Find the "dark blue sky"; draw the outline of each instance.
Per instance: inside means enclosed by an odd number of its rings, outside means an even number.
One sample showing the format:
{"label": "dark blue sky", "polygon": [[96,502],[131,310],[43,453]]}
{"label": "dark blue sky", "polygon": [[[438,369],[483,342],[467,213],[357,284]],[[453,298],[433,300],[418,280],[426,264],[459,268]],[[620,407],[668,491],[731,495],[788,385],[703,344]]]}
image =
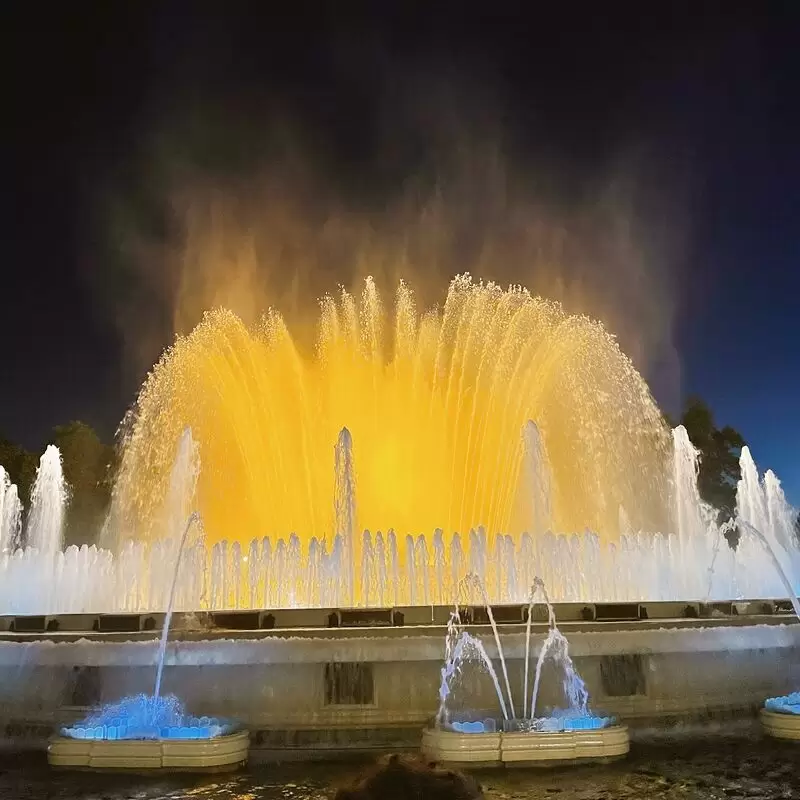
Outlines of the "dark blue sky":
{"label": "dark blue sky", "polygon": [[[458,88],[464,127],[509,133],[516,161],[546,169],[561,206],[568,209],[630,152],[645,153],[646,229],[657,230],[662,214],[679,235],[648,242],[653,271],[673,323],[670,338],[677,354],[649,373],[656,396],[674,413],[681,397],[697,392],[710,403],[719,424],[734,424],[747,439],[761,468],[774,467],[794,504],[800,504],[800,336],[798,330],[800,208],[798,3],[670,3],[668,8],[627,4],[560,4],[558,10],[499,2],[468,15],[465,4],[426,4],[424,13],[386,11],[400,4],[376,4],[383,16],[345,15],[340,4],[292,4],[291,12],[262,3],[213,4],[145,3],[63,5],[56,11],[21,3],[6,17],[6,75],[14,78],[7,109],[5,158],[10,209],[4,216],[3,311],[0,329],[5,348],[0,399],[0,433],[37,448],[54,425],[72,418],[86,419],[108,436],[134,398],[143,370],[130,367],[110,304],[116,309],[138,291],[133,274],[113,275],[115,255],[103,198],[122,198],[156,229],[154,167],[142,159],[147,145],[189,113],[201,115],[194,129],[231,119],[227,157],[258,160],[258,129],[278,109],[300,125],[345,194],[379,198],[426,160],[425,115],[415,117],[390,94],[412,71],[423,95],[428,75]],[[385,164],[387,127],[396,133],[391,168]],[[152,362],[170,338],[148,343]],[[158,317],[164,309],[143,306],[138,313]]]}

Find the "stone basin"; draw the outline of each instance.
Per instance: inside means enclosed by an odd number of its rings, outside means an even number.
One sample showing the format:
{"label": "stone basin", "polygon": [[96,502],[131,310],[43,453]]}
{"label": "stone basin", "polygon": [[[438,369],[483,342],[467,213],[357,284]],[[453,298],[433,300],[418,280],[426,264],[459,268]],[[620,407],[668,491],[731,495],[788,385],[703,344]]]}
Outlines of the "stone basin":
{"label": "stone basin", "polygon": [[629,752],[630,744],[627,726],[614,724],[594,729],[561,730],[557,732],[543,731],[463,732],[433,728],[424,729],[421,749],[426,757],[439,763],[456,767],[537,766],[550,766],[573,763],[604,762],[623,757]]}
{"label": "stone basin", "polygon": [[760,713],[760,719],[763,730],[770,737],[787,740],[800,741],[800,692],[796,692],[787,696],[768,699]]}
{"label": "stone basin", "polygon": [[52,767],[67,769],[151,771],[232,771],[244,765],[248,759],[249,735],[248,731],[239,731],[211,738],[199,739],[136,739],[120,740],[98,739],[80,739],[58,736],[51,738],[48,745],[48,762]]}

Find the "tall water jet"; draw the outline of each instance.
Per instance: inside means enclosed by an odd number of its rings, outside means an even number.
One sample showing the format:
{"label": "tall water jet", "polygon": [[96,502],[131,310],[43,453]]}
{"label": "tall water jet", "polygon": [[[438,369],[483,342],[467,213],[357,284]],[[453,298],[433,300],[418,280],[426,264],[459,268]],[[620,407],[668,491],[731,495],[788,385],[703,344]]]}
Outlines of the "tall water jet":
{"label": "tall water jet", "polygon": [[690,440],[686,429],[682,424],[673,429],[673,529],[678,544],[679,573],[676,577],[681,597],[700,597],[696,590],[692,590],[688,580],[693,565],[700,563],[708,570],[714,561],[715,548],[718,540],[718,529],[716,525],[716,512],[703,501],[700,495],[698,483],[700,453]]}
{"label": "tall water jet", "polygon": [[25,537],[26,545],[43,553],[54,553],[62,549],[63,541],[63,528],[68,494],[63,472],[60,450],[54,445],[49,445],[41,457],[31,495],[31,505],[27,521]]}
{"label": "tall water jet", "polygon": [[531,532],[538,535],[542,534],[551,527],[550,499],[551,495],[550,477],[548,467],[548,462],[540,432],[536,424],[532,420],[528,420],[525,424],[523,431],[523,439],[525,474],[525,485],[529,494],[531,506]]}
{"label": "tall water jet", "polygon": [[349,582],[350,604],[355,605],[354,589],[355,585],[356,539],[356,496],[355,475],[353,463],[353,441],[349,430],[345,427],[340,431],[335,448],[335,483],[334,488],[335,534],[344,542]]}
{"label": "tall water jet", "polygon": [[21,545],[21,533],[22,505],[18,495],[17,486],[12,483],[4,467],[0,464],[0,554],[7,552],[13,552]]}
{"label": "tall water jet", "polygon": [[185,522],[195,510],[196,492],[201,466],[199,448],[193,437],[191,429],[186,427],[180,437],[171,473],[163,510],[164,524],[164,537],[179,537]]}
{"label": "tall water jet", "polygon": [[699,453],[690,440],[687,430],[682,424],[673,429],[673,479],[675,522],[674,529],[683,550],[697,533],[705,533],[707,521],[698,487],[699,461]]}

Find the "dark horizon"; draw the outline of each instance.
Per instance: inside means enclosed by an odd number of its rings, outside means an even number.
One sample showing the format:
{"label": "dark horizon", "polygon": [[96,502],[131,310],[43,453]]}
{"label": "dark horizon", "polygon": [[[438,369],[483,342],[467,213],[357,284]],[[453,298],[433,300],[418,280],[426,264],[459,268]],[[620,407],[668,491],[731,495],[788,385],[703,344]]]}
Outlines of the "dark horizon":
{"label": "dark horizon", "polygon": [[[0,332],[8,346],[0,404],[0,433],[35,450],[53,426],[77,417],[110,439],[148,369],[174,336],[176,277],[163,251],[177,241],[168,207],[176,192],[201,183],[230,197],[270,182],[288,189],[311,230],[333,210],[337,219],[367,219],[379,229],[398,223],[400,201],[441,191],[458,246],[420,276],[427,294],[444,296],[446,272],[465,271],[488,239],[501,243],[502,258],[483,266],[486,278],[543,288],[553,286],[550,262],[559,258],[560,299],[603,318],[649,381],[659,405],[674,415],[689,393],[707,400],[719,424],[739,428],[761,469],[774,468],[794,505],[800,504],[799,339],[794,313],[800,296],[798,114],[798,9],[775,1],[757,9],[747,4],[676,4],[657,12],[623,8],[589,14],[578,6],[532,11],[521,4],[501,4],[474,16],[443,3],[423,16],[383,7],[381,17],[301,4],[277,14],[249,2],[224,10],[214,4],[92,4],[45,11],[17,4],[7,29],[14,38],[10,162],[12,210],[4,219],[11,251],[5,265],[6,307]],[[306,302],[356,273],[333,270],[301,277]],[[541,221],[537,259],[513,239],[521,219]],[[281,274],[282,291],[293,276]]]}

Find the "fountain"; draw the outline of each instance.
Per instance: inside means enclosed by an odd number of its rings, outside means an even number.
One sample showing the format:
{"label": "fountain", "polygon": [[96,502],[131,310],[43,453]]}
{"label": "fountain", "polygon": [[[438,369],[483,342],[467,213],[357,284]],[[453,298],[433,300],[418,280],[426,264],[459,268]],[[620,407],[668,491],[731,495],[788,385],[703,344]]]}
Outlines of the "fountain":
{"label": "fountain", "polygon": [[[669,436],[644,382],[603,327],[516,287],[505,290],[461,276],[451,284],[442,312],[418,312],[411,290],[399,284],[393,319],[385,313],[375,285],[368,279],[359,302],[347,293],[323,300],[315,355],[302,355],[278,314],[271,311],[254,331],[228,311],[211,312],[190,336],[179,339],[146,380],[124,436],[122,464],[101,546],[61,549],[60,533],[66,496],[56,448],[50,446],[42,457],[22,545],[15,488],[1,479],[0,610],[13,614],[153,611],[164,607],[170,587],[168,535],[189,513],[168,498],[186,496],[180,481],[189,481],[204,522],[205,539],[195,547],[175,589],[175,608],[184,611],[285,607],[429,605],[451,596],[470,568],[481,577],[490,603],[523,602],[535,574],[544,576],[554,602],[705,600],[784,596],[785,590],[760,546],[747,542],[735,553],[720,549],[716,514],[701,501],[697,488],[698,455],[681,425]],[[777,478],[768,471],[762,492],[748,449],[744,449],[740,515],[770,536],[787,568],[800,561]],[[209,469],[192,473],[196,452],[174,450],[186,428]]]}
{"label": "fountain", "polygon": [[21,534],[22,508],[16,485],[12,484],[5,469],[0,464],[0,554],[16,551],[19,547]]}
{"label": "fountain", "polygon": [[[246,763],[249,737],[237,723],[206,716],[194,717],[187,714],[183,705],[174,695],[161,696],[162,677],[180,567],[189,534],[193,526],[201,526],[200,514],[194,510],[185,522],[182,534],[177,540],[167,610],[158,647],[154,694],[126,697],[92,712],[82,720],[62,728],[59,735],[51,740],[48,747],[48,759],[51,766],[101,769],[138,768],[142,769],[181,768],[188,769],[235,768]],[[181,438],[165,507],[165,515],[175,531],[177,515],[185,512],[193,500],[199,468],[199,458],[190,430],[186,429]]]}
{"label": "fountain", "polygon": [[[449,604],[464,589],[502,626],[515,605],[528,608],[526,655],[532,651],[531,591],[558,606],[561,625],[593,620],[599,606],[630,607],[618,642],[610,633],[619,617],[602,631],[603,658],[622,655],[640,633],[651,654],[726,652],[758,653],[794,646],[794,631],[780,619],[787,593],[797,596],[799,552],[791,536],[790,510],[774,474],[761,480],[747,448],[743,452],[739,496],[740,542],[734,551],[721,534],[731,527],[703,502],[698,491],[698,454],[681,425],[669,433],[643,379],[602,326],[514,286],[506,290],[461,276],[452,282],[442,309],[419,310],[409,287],[399,284],[392,313],[385,310],[374,282],[366,280],[362,295],[322,299],[317,348],[300,347],[274,310],[252,329],[227,310],[211,311],[191,334],[179,338],[152,370],[122,431],[121,463],[106,524],[97,545],[63,548],[61,531],[68,494],[56,448],[44,452],[26,516],[5,471],[0,472],[0,631],[0,669],[12,685],[18,664],[41,664],[43,670],[94,663],[148,670],[153,666],[153,641],[134,641],[168,608],[157,663],[164,664],[170,621],[202,620],[204,640],[181,641],[181,667],[236,665],[244,670],[290,666],[286,687],[302,679],[325,692],[265,694],[265,708],[238,697],[237,715],[270,719],[275,706],[286,706],[286,725],[352,725],[370,694],[370,662],[409,662],[402,679],[424,665],[438,670],[438,649],[416,631],[407,637],[373,636],[333,628],[446,625]],[[521,633],[492,626],[493,640],[484,644],[456,623],[446,664],[477,659],[493,677],[502,721],[494,720],[498,742],[536,735],[604,736],[620,729],[588,714],[566,641],[552,617],[535,667],[526,660],[525,680],[509,673],[505,655],[519,659]],[[206,729],[157,690],[150,695],[147,678],[116,692],[134,717],[166,720],[158,731]],[[569,676],[567,711],[543,714],[539,693],[542,671],[554,658]],[[132,727],[117,707],[98,720],[70,726],[74,742],[101,742]],[[365,687],[339,703],[338,665],[364,673]],[[571,652],[585,656],[593,632],[569,631]],[[727,624],[736,612],[774,617],[756,625]],[[485,721],[465,718],[461,733],[442,718],[442,733],[463,735]],[[195,510],[203,521],[201,537],[182,543]],[[183,701],[198,709],[188,690],[204,685],[205,673],[192,672]],[[638,624],[653,607],[666,622],[663,630]],[[409,731],[433,712],[420,697]],[[103,639],[113,621],[115,633],[137,632],[129,641]],[[248,685],[274,687],[259,672]],[[410,714],[406,696],[390,714]],[[227,698],[204,710],[226,712]],[[763,533],[768,550],[746,525]],[[385,699],[401,680],[380,690]]]}
{"label": "fountain", "polygon": [[[744,447],[742,452],[741,477],[737,494],[737,515],[736,522],[745,538],[757,542],[772,561],[776,572],[782,580],[796,617],[800,620],[800,601],[797,588],[792,584],[791,575],[800,575],[797,549],[793,545],[793,510],[786,501],[778,479],[770,470],[765,473],[763,481],[759,480],[758,471],[748,448]],[[775,738],[800,741],[800,692],[795,692],[786,696],[767,698],[760,715],[762,726],[766,733]]]}
{"label": "fountain", "polygon": [[[589,709],[589,694],[569,655],[568,642],[557,627],[555,613],[541,578],[534,579],[527,608],[522,717],[515,716],[506,660],[493,614],[479,579],[471,573],[464,582],[463,587],[477,589],[491,625],[504,680],[505,696],[493,664],[482,642],[464,628],[460,606],[456,604],[448,625],[445,643],[445,661],[441,671],[440,702],[434,725],[423,732],[423,753],[438,762],[452,765],[495,766],[505,763],[536,765],[550,765],[562,762],[609,760],[627,754],[630,745],[627,729],[610,716],[593,714]],[[452,719],[447,703],[466,664],[475,662],[490,675],[498,699],[502,720],[491,717],[476,719],[474,711],[463,714],[456,720]],[[544,716],[536,716],[542,668],[548,658],[562,674],[562,692],[566,704],[564,708],[556,707]],[[538,597],[547,609],[548,627],[537,659],[528,715],[528,695],[532,621]]]}
{"label": "fountain", "polygon": [[60,551],[63,545],[63,528],[67,498],[67,489],[63,474],[60,452],[55,445],[49,445],[41,457],[31,494],[31,505],[25,533],[27,546],[44,555],[50,556]]}
{"label": "fountain", "polygon": [[[527,590],[536,574],[545,577],[553,602],[711,601],[744,598],[787,598],[789,586],[798,595],[797,547],[790,538],[793,512],[771,472],[760,483],[748,451],[742,453],[744,479],[739,487],[740,520],[754,520],[771,544],[768,550],[754,536],[744,536],[734,552],[720,535],[733,523],[720,526],[697,492],[697,454],[681,426],[673,432],[673,478],[670,489],[672,530],[664,534],[630,529],[626,512],[616,514],[626,531],[610,539],[592,531],[560,533],[542,529],[556,489],[543,466],[544,452],[540,429],[529,419],[519,435],[521,466],[515,506],[529,523],[521,534],[491,534],[483,525],[450,535],[438,528],[431,537],[400,535],[393,530],[357,533],[360,513],[355,494],[357,455],[349,429],[340,431],[330,464],[334,538],[312,536],[305,546],[300,535],[256,537],[242,545],[239,540],[209,542],[208,531],[191,549],[173,592],[176,611],[367,606],[430,605],[452,596],[469,570],[479,575],[490,603],[525,603]],[[44,454],[23,540],[39,544],[18,549],[21,512],[15,486],[0,482],[5,550],[0,556],[0,608],[8,614],[127,613],[153,611],[167,606],[172,583],[175,541],[169,537],[148,542],[128,540],[114,552],[95,546],[60,550],[60,527],[66,495],[55,448]],[[162,503],[152,514],[162,531],[175,529],[189,515],[178,499],[181,480],[199,493],[204,475],[196,464],[197,443],[192,440],[193,454],[182,445],[163,484]],[[793,582],[787,583],[775,568],[776,560]],[[110,520],[119,520],[120,506],[114,507]],[[762,494],[759,502],[752,481]]]}

